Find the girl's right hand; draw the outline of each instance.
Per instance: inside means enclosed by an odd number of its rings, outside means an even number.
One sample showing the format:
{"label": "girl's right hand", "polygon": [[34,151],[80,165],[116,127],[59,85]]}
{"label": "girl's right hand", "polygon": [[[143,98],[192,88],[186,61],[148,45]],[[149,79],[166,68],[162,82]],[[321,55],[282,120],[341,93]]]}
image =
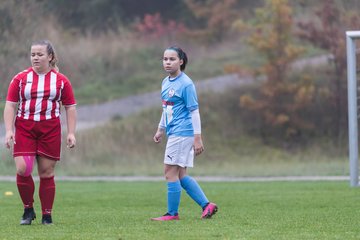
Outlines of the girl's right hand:
{"label": "girl's right hand", "polygon": [[163,130],[162,129],[158,129],[153,138],[154,142],[156,143],[160,143],[162,139],[163,134]]}
{"label": "girl's right hand", "polygon": [[10,149],[11,148],[11,144],[12,142],[15,143],[14,135],[12,131],[7,131],[5,137],[5,144],[6,148]]}

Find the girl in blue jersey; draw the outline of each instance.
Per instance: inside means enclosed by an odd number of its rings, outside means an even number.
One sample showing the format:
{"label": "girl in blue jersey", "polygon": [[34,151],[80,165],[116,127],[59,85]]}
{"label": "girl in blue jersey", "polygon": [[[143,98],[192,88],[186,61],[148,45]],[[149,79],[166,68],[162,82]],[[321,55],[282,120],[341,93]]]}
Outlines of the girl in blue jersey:
{"label": "girl in blue jersey", "polygon": [[165,153],[164,160],[165,169],[164,169],[167,186],[168,210],[166,214],[160,217],[152,218],[152,220],[159,221],[179,220],[178,210],[179,206],[182,187],[187,193],[202,209],[202,213],[201,218],[210,218],[216,213],[218,208],[216,204],[209,202],[206,196],[196,180],[189,176],[186,171],[188,167],[193,167],[194,153],[196,157],[203,152],[204,148],[201,136],[201,124],[196,91],[193,82],[184,72],[188,59],[186,54],[180,47],[169,47],[164,51],[163,60],[163,66],[168,75],[162,82],[161,94],[163,111],[157,131],[152,139],[159,144],[165,132],[168,137]]}

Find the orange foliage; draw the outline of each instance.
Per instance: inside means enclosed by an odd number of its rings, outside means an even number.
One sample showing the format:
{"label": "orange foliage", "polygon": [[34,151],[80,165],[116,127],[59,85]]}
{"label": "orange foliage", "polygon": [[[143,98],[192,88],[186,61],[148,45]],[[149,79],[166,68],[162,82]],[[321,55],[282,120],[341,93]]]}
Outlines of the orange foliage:
{"label": "orange foliage", "polygon": [[240,97],[240,106],[245,108],[256,114],[261,119],[262,127],[266,129],[276,128],[276,134],[285,140],[290,140],[298,135],[303,130],[308,129],[312,129],[316,126],[304,118],[301,113],[305,109],[311,105],[316,93],[316,88],[311,80],[305,77],[301,80],[295,81],[290,81],[289,73],[291,64],[296,60],[304,50],[292,43],[293,32],[292,12],[287,0],[267,0],[265,7],[256,10],[256,21],[248,41],[251,46],[264,57],[265,62],[257,71],[265,76],[266,80],[261,86],[256,99],[248,94]]}
{"label": "orange foliage", "polygon": [[321,8],[316,11],[317,19],[306,23],[302,22],[298,23],[299,30],[298,35],[302,38],[310,42],[316,46],[325,50],[332,54],[333,71],[329,75],[329,84],[327,84],[328,88],[321,91],[331,98],[330,104],[334,107],[334,115],[328,117],[334,117],[337,124],[334,127],[335,134],[339,137],[343,134],[342,132],[347,123],[347,99],[346,72],[346,52],[345,31],[354,30],[358,30],[360,27],[360,21],[358,13],[338,9],[334,0],[326,0]]}
{"label": "orange foliage", "polygon": [[142,37],[155,39],[159,39],[165,36],[170,37],[173,35],[176,35],[181,34],[186,31],[186,27],[181,23],[180,23],[175,22],[177,21],[171,20],[166,23],[162,20],[161,15],[157,13],[153,15],[149,14],[146,14],[141,22],[137,23],[134,27],[135,29]]}
{"label": "orange foliage", "polygon": [[206,27],[200,29],[192,30],[189,34],[193,36],[196,36],[204,41],[212,42],[221,41],[230,27],[238,16],[240,12],[235,8],[236,0],[224,0],[220,1],[216,0],[209,0],[200,2],[196,0],[185,0],[185,2],[189,8],[198,19],[204,19],[206,23]]}

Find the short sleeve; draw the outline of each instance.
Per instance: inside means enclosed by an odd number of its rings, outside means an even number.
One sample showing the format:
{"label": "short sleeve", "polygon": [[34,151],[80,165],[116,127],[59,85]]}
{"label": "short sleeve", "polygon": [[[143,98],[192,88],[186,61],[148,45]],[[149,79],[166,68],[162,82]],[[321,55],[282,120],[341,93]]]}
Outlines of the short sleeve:
{"label": "short sleeve", "polygon": [[72,105],[76,105],[76,101],[74,95],[72,86],[69,80],[68,80],[65,76],[63,80],[64,82],[64,86],[62,90],[61,97],[61,101],[63,105],[68,106]]}
{"label": "short sleeve", "polygon": [[11,81],[9,85],[6,101],[15,102],[19,102],[20,98],[20,81],[18,77],[16,75]]}
{"label": "short sleeve", "polygon": [[185,88],[184,93],[184,98],[186,106],[189,110],[190,111],[192,111],[198,109],[198,102],[197,95],[196,91],[195,86],[194,84],[190,84]]}

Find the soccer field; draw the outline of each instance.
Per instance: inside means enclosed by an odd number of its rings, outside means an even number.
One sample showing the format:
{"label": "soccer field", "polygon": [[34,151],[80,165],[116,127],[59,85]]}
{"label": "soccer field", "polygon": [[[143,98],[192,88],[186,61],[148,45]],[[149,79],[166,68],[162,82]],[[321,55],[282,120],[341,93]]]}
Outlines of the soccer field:
{"label": "soccer field", "polygon": [[[136,239],[274,239],[360,239],[360,210],[359,206],[360,198],[360,188],[350,188],[347,181],[325,182],[204,182],[200,182],[209,199],[217,203],[219,207],[219,211],[212,219],[200,220],[201,210],[183,191],[179,210],[180,221],[164,222],[154,222],[149,219],[164,214],[166,210],[166,182],[64,182],[58,181],[57,190],[53,215],[54,224],[50,226],[42,226],[38,195],[36,193],[35,206],[38,217],[30,226],[20,226],[19,222],[23,209],[14,182],[0,182],[1,229],[0,234],[0,239],[115,239],[119,240]],[[5,191],[14,191],[14,196],[5,196]],[[36,192],[39,186],[36,182]]]}

